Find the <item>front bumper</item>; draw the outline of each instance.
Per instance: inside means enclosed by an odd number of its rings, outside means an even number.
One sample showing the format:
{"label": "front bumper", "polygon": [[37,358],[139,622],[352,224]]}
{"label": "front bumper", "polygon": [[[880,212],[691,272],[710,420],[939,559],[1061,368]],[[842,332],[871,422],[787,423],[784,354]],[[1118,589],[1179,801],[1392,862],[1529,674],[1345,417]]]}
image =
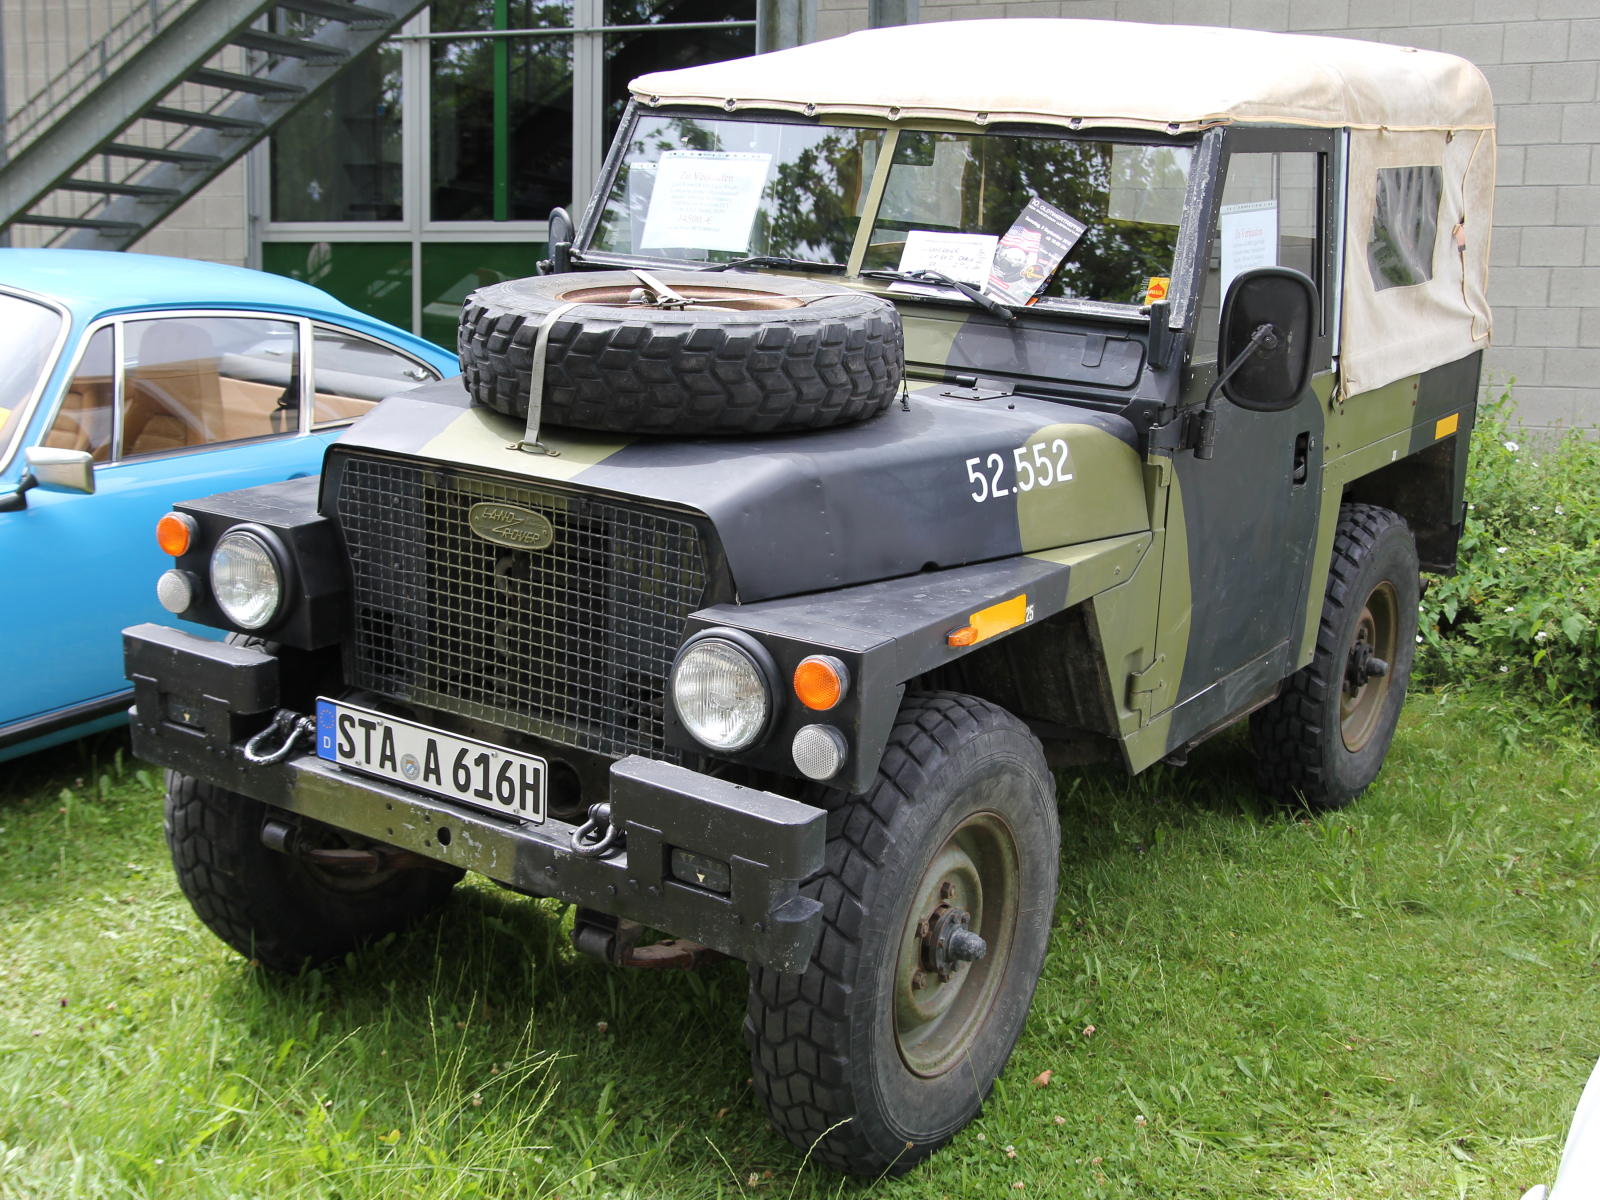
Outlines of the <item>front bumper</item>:
{"label": "front bumper", "polygon": [[[789,799],[635,755],[614,763],[610,773],[612,822],[626,833],[625,849],[604,859],[585,858],[571,851],[572,826],[558,821],[524,823],[355,774],[307,753],[272,765],[249,765],[240,753],[244,741],[270,721],[285,687],[278,660],[256,650],[220,644],[160,626],[142,625],[124,631],[125,662],[137,699],[131,714],[134,753],[141,758],[357,835],[485,875],[520,891],[549,896],[709,946],[726,954],[784,972],[804,971],[822,930],[821,904],[799,894],[799,884],[824,866],[825,812]],[[670,870],[673,849],[729,864],[730,889],[724,894],[680,880]]]}

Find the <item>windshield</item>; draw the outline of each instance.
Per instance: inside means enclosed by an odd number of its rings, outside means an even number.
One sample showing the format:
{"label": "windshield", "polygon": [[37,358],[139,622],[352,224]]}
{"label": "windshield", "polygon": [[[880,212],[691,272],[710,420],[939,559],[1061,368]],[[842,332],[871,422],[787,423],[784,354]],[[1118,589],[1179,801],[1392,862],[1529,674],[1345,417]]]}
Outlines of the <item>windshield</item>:
{"label": "windshield", "polygon": [[863,265],[864,269],[938,269],[1016,300],[1036,295],[1142,305],[1153,290],[1162,294],[1171,272],[1192,155],[1188,146],[1154,146],[1033,136],[981,135],[903,131],[899,135],[884,193]]}
{"label": "windshield", "polygon": [[847,263],[885,131],[798,124],[643,115],[636,123],[590,248],[596,251],[698,262],[725,262],[756,255],[772,255],[830,264]]}
{"label": "windshield", "polygon": [[26,406],[47,368],[61,328],[62,318],[57,312],[40,304],[0,293],[0,464],[5,462],[21,430]]}

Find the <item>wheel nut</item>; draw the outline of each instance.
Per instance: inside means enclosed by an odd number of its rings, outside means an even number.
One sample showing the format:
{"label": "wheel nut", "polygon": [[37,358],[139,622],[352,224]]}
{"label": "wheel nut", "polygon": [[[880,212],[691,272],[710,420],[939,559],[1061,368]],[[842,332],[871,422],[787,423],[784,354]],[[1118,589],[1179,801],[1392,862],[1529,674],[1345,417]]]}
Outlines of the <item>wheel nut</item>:
{"label": "wheel nut", "polygon": [[922,990],[926,985],[927,981],[925,973],[920,969],[916,969],[911,976],[911,985],[914,990]]}
{"label": "wheel nut", "polygon": [[941,884],[940,891],[940,898],[946,900],[954,899],[956,895],[956,888],[953,882],[946,881]]}

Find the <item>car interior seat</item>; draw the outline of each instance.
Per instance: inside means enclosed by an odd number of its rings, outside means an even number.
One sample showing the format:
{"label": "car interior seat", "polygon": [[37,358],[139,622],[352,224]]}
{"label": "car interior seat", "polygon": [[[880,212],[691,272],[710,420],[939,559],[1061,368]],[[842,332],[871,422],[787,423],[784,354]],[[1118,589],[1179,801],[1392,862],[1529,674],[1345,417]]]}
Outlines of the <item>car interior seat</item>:
{"label": "car interior seat", "polygon": [[128,456],[149,454],[225,440],[224,411],[214,346],[209,331],[194,323],[174,320],[152,321],[139,342],[138,364],[127,378],[123,434],[123,453]]}

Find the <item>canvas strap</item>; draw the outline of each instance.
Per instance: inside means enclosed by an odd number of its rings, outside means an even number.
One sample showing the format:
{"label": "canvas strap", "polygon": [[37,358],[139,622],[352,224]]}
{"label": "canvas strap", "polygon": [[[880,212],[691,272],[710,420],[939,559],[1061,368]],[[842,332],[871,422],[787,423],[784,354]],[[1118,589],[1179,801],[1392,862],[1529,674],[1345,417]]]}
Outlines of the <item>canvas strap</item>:
{"label": "canvas strap", "polygon": [[557,320],[576,307],[577,303],[569,303],[556,307],[543,321],[536,332],[530,375],[530,387],[526,426],[523,438],[507,447],[528,453],[558,456],[559,452],[543,445],[539,440],[544,386],[550,332]]}

